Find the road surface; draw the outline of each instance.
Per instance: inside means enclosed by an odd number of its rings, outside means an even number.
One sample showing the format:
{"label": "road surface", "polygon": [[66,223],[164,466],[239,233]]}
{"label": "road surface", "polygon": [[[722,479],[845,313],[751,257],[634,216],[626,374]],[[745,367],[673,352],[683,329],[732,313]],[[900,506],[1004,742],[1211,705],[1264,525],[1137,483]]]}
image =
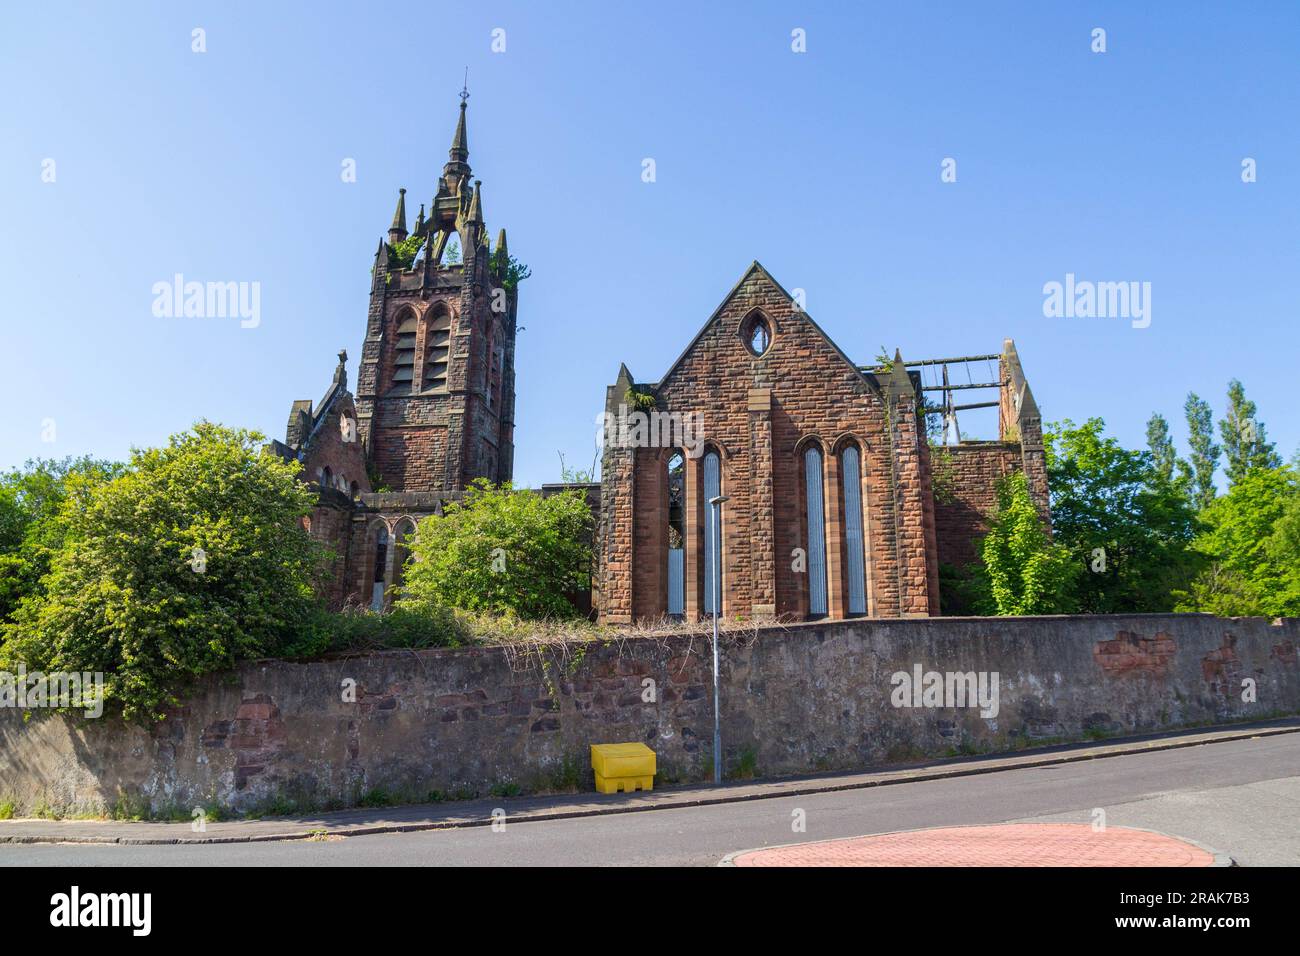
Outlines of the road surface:
{"label": "road surface", "polygon": [[[361,865],[714,865],[729,853],[750,848],[925,827],[1005,822],[1092,821],[1096,810],[1104,811],[1106,824],[1154,829],[1188,838],[1230,855],[1240,865],[1300,865],[1300,733],[1072,763],[856,790],[542,822],[508,822],[499,832],[486,827],[289,842],[204,845],[0,845],[0,866],[121,865],[201,865],[306,866]],[[807,825],[803,833],[792,829],[799,818]]]}

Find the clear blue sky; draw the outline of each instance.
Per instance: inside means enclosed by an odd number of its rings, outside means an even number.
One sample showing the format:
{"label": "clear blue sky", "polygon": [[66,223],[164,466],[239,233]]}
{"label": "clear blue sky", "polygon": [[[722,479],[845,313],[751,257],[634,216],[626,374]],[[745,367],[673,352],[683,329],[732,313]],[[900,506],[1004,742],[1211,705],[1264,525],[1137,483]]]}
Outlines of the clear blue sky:
{"label": "clear blue sky", "polygon": [[[1142,446],[1148,414],[1162,410],[1185,454],[1181,402],[1194,389],[1222,415],[1227,379],[1240,376],[1284,458],[1300,446],[1296,409],[1300,254],[1300,3],[819,3],[271,4],[266,3],[12,4],[0,35],[0,280],[6,423],[0,431],[0,466],[85,451],[116,459],[205,418],[281,436],[292,400],[323,395],[340,347],[360,353],[372,256],[403,185],[418,207],[446,160],[464,67],[470,69],[469,141],[490,229],[508,228],[511,251],[533,268],[520,293],[516,481],[531,485],[558,478],[558,450],[579,464],[590,460],[595,416],[622,360],[641,381],[658,379],[754,258],[788,288],[806,289],[808,310],[849,355],[869,363],[883,345],[909,358],[992,351],[1013,336],[1046,419],[1101,417],[1127,445]],[[1135,330],[1126,319],[1044,319],[1042,286],[1071,272],[1083,279],[1152,282],[1152,325]],[[261,282],[261,324],[154,317],[151,286],[179,272],[192,279]],[[1108,53],[1090,52],[1092,28],[1106,28]],[[1241,183],[1242,158],[1258,161],[1258,183]],[[957,159],[958,182],[939,182],[944,157]],[[192,28],[206,29],[207,53],[191,53]],[[807,30],[807,54],[791,52],[792,29]],[[640,181],[644,157],[656,159],[657,183]],[[341,182],[341,162],[356,159],[358,182]],[[56,160],[56,183],[40,181],[44,159]],[[495,27],[506,30],[506,52],[490,51]],[[55,420],[56,442],[42,442],[43,420]]]}

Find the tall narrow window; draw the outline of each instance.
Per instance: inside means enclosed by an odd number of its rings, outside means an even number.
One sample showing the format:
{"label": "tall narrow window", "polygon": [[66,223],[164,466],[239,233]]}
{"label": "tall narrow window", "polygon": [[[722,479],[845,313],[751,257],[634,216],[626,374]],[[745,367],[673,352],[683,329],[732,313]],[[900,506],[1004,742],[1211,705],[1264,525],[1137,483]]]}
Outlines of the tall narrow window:
{"label": "tall narrow window", "polygon": [[417,332],[417,319],[409,314],[399,325],[396,336],[394,356],[393,387],[401,389],[408,389],[412,386]]}
{"label": "tall narrow window", "polygon": [[848,614],[863,614],[867,612],[865,589],[865,543],[863,531],[863,514],[861,502],[861,475],[859,450],[850,445],[841,452],[841,470],[845,519],[845,535]]}
{"label": "tall narrow window", "polygon": [[424,389],[446,389],[451,318],[447,311],[441,311],[429,322],[424,355]]}
{"label": "tall narrow window", "polygon": [[388,536],[385,528],[380,527],[376,536],[376,541],[371,602],[371,609],[375,611],[382,611],[384,603],[385,579],[388,550]]}
{"label": "tall narrow window", "polygon": [[684,568],[685,467],[683,455],[675,452],[668,461],[667,470],[668,525],[667,534],[667,611],[671,617],[681,617],[685,611],[684,590],[685,581]]}
{"label": "tall narrow window", "polygon": [[715,588],[721,596],[722,578],[722,566],[719,543],[721,538],[720,527],[715,526],[715,513],[721,510],[708,503],[721,494],[720,468],[720,456],[715,452],[708,452],[704,458],[704,486],[703,505],[706,510],[704,553],[704,599],[703,606],[706,613],[713,613]]}
{"label": "tall narrow window", "polygon": [[398,524],[394,537],[393,584],[396,588],[403,584],[405,565],[410,557],[410,540],[414,534],[414,524],[409,521],[404,521]]}
{"label": "tall narrow window", "polygon": [[809,447],[804,454],[808,542],[809,616],[824,616],[827,612],[827,589],[822,464],[822,455],[816,447]]}

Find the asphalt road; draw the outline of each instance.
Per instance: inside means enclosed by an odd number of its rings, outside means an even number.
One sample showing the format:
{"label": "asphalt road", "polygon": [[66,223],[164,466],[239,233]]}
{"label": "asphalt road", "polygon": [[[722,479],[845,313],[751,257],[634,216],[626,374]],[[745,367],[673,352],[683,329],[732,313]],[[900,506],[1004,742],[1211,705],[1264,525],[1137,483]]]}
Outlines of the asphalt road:
{"label": "asphalt road", "polygon": [[[1059,765],[840,792],[709,806],[666,809],[560,821],[507,823],[499,832],[486,827],[277,843],[163,846],[71,845],[0,845],[0,866],[119,865],[240,865],[263,866],[412,865],[714,865],[726,854],[742,849],[923,827],[1015,821],[1092,821],[1095,808],[1105,810],[1107,824],[1145,827],[1192,839],[1231,856],[1241,865],[1300,865],[1300,733]],[[792,830],[797,811],[802,811],[806,832]]]}

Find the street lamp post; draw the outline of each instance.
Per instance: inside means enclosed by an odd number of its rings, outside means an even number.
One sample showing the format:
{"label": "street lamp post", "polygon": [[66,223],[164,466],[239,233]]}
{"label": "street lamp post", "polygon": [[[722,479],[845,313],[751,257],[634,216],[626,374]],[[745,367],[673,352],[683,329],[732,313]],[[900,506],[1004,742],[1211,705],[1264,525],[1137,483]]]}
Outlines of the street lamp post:
{"label": "street lamp post", "polygon": [[718,622],[720,612],[721,550],[720,516],[721,504],[729,499],[729,496],[719,495],[709,500],[713,518],[713,532],[711,544],[713,551],[712,574],[713,579],[710,583],[713,593],[713,636],[712,640],[714,708],[714,780],[716,786],[722,784],[722,757],[720,719],[720,688],[719,665]]}

